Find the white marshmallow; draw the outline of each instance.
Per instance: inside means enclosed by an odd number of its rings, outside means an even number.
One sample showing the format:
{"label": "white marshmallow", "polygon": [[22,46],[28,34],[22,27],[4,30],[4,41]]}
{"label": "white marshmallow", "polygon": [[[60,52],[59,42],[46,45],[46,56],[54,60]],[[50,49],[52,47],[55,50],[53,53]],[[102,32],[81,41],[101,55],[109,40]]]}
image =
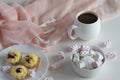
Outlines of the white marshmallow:
{"label": "white marshmallow", "polygon": [[74,62],[79,62],[80,61],[79,56],[79,55],[75,53],[74,55],[73,53],[72,60]]}
{"label": "white marshmallow", "polygon": [[77,64],[80,68],[81,69],[85,67],[86,67],[86,63],[84,61],[80,61],[78,62],[77,63]]}
{"label": "white marshmallow", "polygon": [[91,57],[89,56],[86,57],[84,57],[83,60],[84,60],[86,64],[86,68],[89,69],[93,69],[92,65],[91,64],[96,61]]}
{"label": "white marshmallow", "polygon": [[99,61],[99,60],[103,60],[104,58],[102,54],[100,52],[96,51],[94,52],[96,52],[95,59]]}
{"label": "white marshmallow", "polygon": [[92,50],[93,49],[89,49],[85,50],[87,49],[83,50],[84,48],[84,46],[81,46],[83,47],[79,49],[83,49],[79,51],[81,52],[76,53],[78,52],[74,53],[72,61],[76,64],[74,65],[77,65],[80,69],[85,68],[83,69],[88,69],[88,70],[97,68],[102,65],[103,62],[101,61],[105,58],[104,57],[100,52]]}
{"label": "white marshmallow", "polygon": [[91,50],[90,49],[89,54],[92,56],[96,55],[95,51],[93,50]]}
{"label": "white marshmallow", "polygon": [[89,55],[89,51],[81,51],[80,54],[81,57],[84,57]]}

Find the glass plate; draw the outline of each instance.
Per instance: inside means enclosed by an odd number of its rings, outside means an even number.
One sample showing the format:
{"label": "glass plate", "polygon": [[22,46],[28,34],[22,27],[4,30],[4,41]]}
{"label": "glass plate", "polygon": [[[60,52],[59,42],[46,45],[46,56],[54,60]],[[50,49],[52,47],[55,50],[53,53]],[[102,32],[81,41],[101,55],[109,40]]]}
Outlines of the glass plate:
{"label": "glass plate", "polygon": [[[7,62],[5,61],[5,57],[8,52],[8,51],[13,50],[15,50],[16,49],[21,51],[23,56],[29,54],[27,53],[31,53],[31,52],[36,54],[40,56],[40,60],[41,62],[37,70],[35,78],[24,79],[27,80],[39,80],[44,76],[48,69],[49,63],[47,58],[44,53],[43,53],[38,49],[34,47],[26,45],[16,45],[6,48],[0,52],[0,68],[2,65],[6,65]],[[0,77],[1,79],[0,80],[17,80],[15,79],[8,73],[7,73],[0,71]]]}

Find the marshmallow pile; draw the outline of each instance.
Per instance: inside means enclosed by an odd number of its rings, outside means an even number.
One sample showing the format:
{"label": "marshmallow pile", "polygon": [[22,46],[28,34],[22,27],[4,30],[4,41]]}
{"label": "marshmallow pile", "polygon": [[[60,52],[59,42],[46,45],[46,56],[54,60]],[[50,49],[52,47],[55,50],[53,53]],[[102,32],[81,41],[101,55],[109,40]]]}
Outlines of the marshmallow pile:
{"label": "marshmallow pile", "polygon": [[75,52],[73,53],[72,58],[72,62],[81,69],[86,69],[90,70],[95,69],[99,67],[103,64],[104,60],[104,58],[102,54],[101,53],[101,52],[94,50],[89,47],[88,46],[83,48],[83,46],[80,47],[82,48],[80,48]]}

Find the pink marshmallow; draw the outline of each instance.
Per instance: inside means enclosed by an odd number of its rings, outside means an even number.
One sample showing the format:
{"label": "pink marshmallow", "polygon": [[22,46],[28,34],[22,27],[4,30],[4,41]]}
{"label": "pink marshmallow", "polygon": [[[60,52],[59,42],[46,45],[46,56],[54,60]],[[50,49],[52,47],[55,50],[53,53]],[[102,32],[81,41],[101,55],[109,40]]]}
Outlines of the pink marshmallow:
{"label": "pink marshmallow", "polygon": [[9,72],[9,71],[11,67],[12,66],[2,66],[2,71],[5,72]]}
{"label": "pink marshmallow", "polygon": [[108,41],[105,41],[103,45],[104,45],[105,48],[109,48],[113,45],[112,44],[110,40],[106,40]]}
{"label": "pink marshmallow", "polygon": [[100,67],[103,63],[102,60],[98,60],[100,61],[97,61],[97,63]]}
{"label": "pink marshmallow", "polygon": [[94,69],[100,67],[102,65],[102,61],[97,61],[95,62],[94,62],[91,64]]}
{"label": "pink marshmallow", "polygon": [[72,52],[78,49],[78,48],[77,44],[72,44],[69,48],[68,46],[68,51],[71,52]]}
{"label": "pink marshmallow", "polygon": [[117,57],[116,53],[114,52],[108,52],[107,57],[109,59],[116,59]]}
{"label": "pink marshmallow", "polygon": [[94,62],[91,64],[94,69],[98,67],[98,64],[95,62]]}
{"label": "pink marshmallow", "polygon": [[45,79],[43,80],[54,80],[53,77],[49,76],[50,77],[45,77]]}
{"label": "pink marshmallow", "polygon": [[36,74],[35,70],[31,70],[33,71],[30,71],[30,75],[31,77],[35,77],[36,75]]}
{"label": "pink marshmallow", "polygon": [[52,70],[56,70],[62,67],[62,65],[61,61],[57,61],[51,65],[50,68]]}
{"label": "pink marshmallow", "polygon": [[58,60],[65,59],[65,55],[63,51],[60,51],[58,54]]}
{"label": "pink marshmallow", "polygon": [[78,49],[84,51],[88,51],[90,48],[91,47],[84,45],[80,45],[82,46]]}

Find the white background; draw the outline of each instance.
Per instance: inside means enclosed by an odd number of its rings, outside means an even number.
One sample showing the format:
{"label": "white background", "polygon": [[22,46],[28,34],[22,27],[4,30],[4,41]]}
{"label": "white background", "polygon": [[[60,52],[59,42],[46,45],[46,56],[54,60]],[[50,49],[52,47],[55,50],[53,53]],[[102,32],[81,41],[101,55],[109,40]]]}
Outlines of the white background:
{"label": "white background", "polygon": [[[54,77],[54,80],[119,80],[120,78],[120,55],[119,57],[120,53],[120,17],[118,17],[118,18],[110,20],[106,22],[102,22],[102,26],[101,24],[102,30],[100,35],[96,40],[90,41],[83,41],[78,39],[73,41],[74,40],[67,39],[69,40],[65,40],[61,42],[51,49],[47,54],[49,57],[50,63],[56,62],[52,59],[56,56],[54,55],[57,55],[60,50],[64,51],[66,55],[67,58],[66,59],[62,68],[56,71],[48,71],[48,74],[46,74]],[[100,44],[105,41],[107,40],[111,40],[112,44],[112,47],[109,49],[104,49],[101,47],[105,53],[110,52],[112,51],[117,53],[118,57],[118,59],[116,60],[107,60],[106,64],[103,66],[101,71],[98,75],[93,78],[89,79],[81,78],[76,74],[72,71],[72,68],[70,62],[70,53],[67,52],[66,49],[68,46],[74,43],[81,44],[85,44],[92,45],[100,47]]]}
{"label": "white background", "polygon": [[[81,44],[87,44],[91,45],[100,46],[101,43],[107,40],[111,40],[112,44],[112,48],[108,50],[102,49],[106,52],[105,53],[110,51],[114,51],[115,52],[119,55],[120,55],[120,17],[118,17],[118,18],[104,22],[100,23],[103,25],[101,25],[102,29],[100,36],[95,40],[91,41],[83,41],[78,39],[73,41],[73,40],[68,39],[60,42],[60,43],[50,49],[46,54],[48,56],[50,64],[51,64],[56,61],[53,58],[57,55],[60,50],[64,51],[66,55],[66,61],[65,59],[64,64],[62,68],[58,70],[54,71],[47,71],[49,72],[45,75],[47,76],[51,76],[55,79],[53,80],[119,80],[120,78],[120,57],[118,57],[118,59],[114,61],[110,60],[107,61],[105,65],[102,69],[102,70],[98,75],[93,78],[89,79],[81,78],[76,74],[72,71],[72,68],[70,62],[70,53],[67,52],[66,49],[68,46],[74,43]],[[21,1],[25,2],[24,1],[26,0],[5,0],[6,1],[16,1],[21,3]]]}
{"label": "white background", "polygon": [[[50,61],[50,62],[54,62],[52,58],[54,57],[54,55],[58,54],[59,51],[62,50],[64,51],[67,57],[67,59],[66,60],[63,68],[57,71],[49,72],[49,75],[53,76],[55,79],[56,80],[119,80],[120,78],[120,56],[119,58],[120,52],[120,17],[117,18],[103,23],[102,24],[102,30],[100,35],[96,40],[90,41],[86,42],[88,41],[83,41],[78,39],[74,41],[70,40],[71,39],[65,40],[63,41],[58,44],[49,52],[48,53]],[[111,40],[112,44],[112,47],[109,49],[104,49],[102,50],[106,53],[112,51],[117,53],[118,57],[118,59],[116,60],[107,60],[107,61],[103,68],[102,67],[102,71],[95,77],[90,79],[85,79],[78,77],[79,76],[75,74],[72,70],[70,62],[70,53],[67,52],[66,49],[68,46],[74,43],[81,44],[87,44],[96,46],[100,47],[100,44],[105,41],[107,40]]]}

